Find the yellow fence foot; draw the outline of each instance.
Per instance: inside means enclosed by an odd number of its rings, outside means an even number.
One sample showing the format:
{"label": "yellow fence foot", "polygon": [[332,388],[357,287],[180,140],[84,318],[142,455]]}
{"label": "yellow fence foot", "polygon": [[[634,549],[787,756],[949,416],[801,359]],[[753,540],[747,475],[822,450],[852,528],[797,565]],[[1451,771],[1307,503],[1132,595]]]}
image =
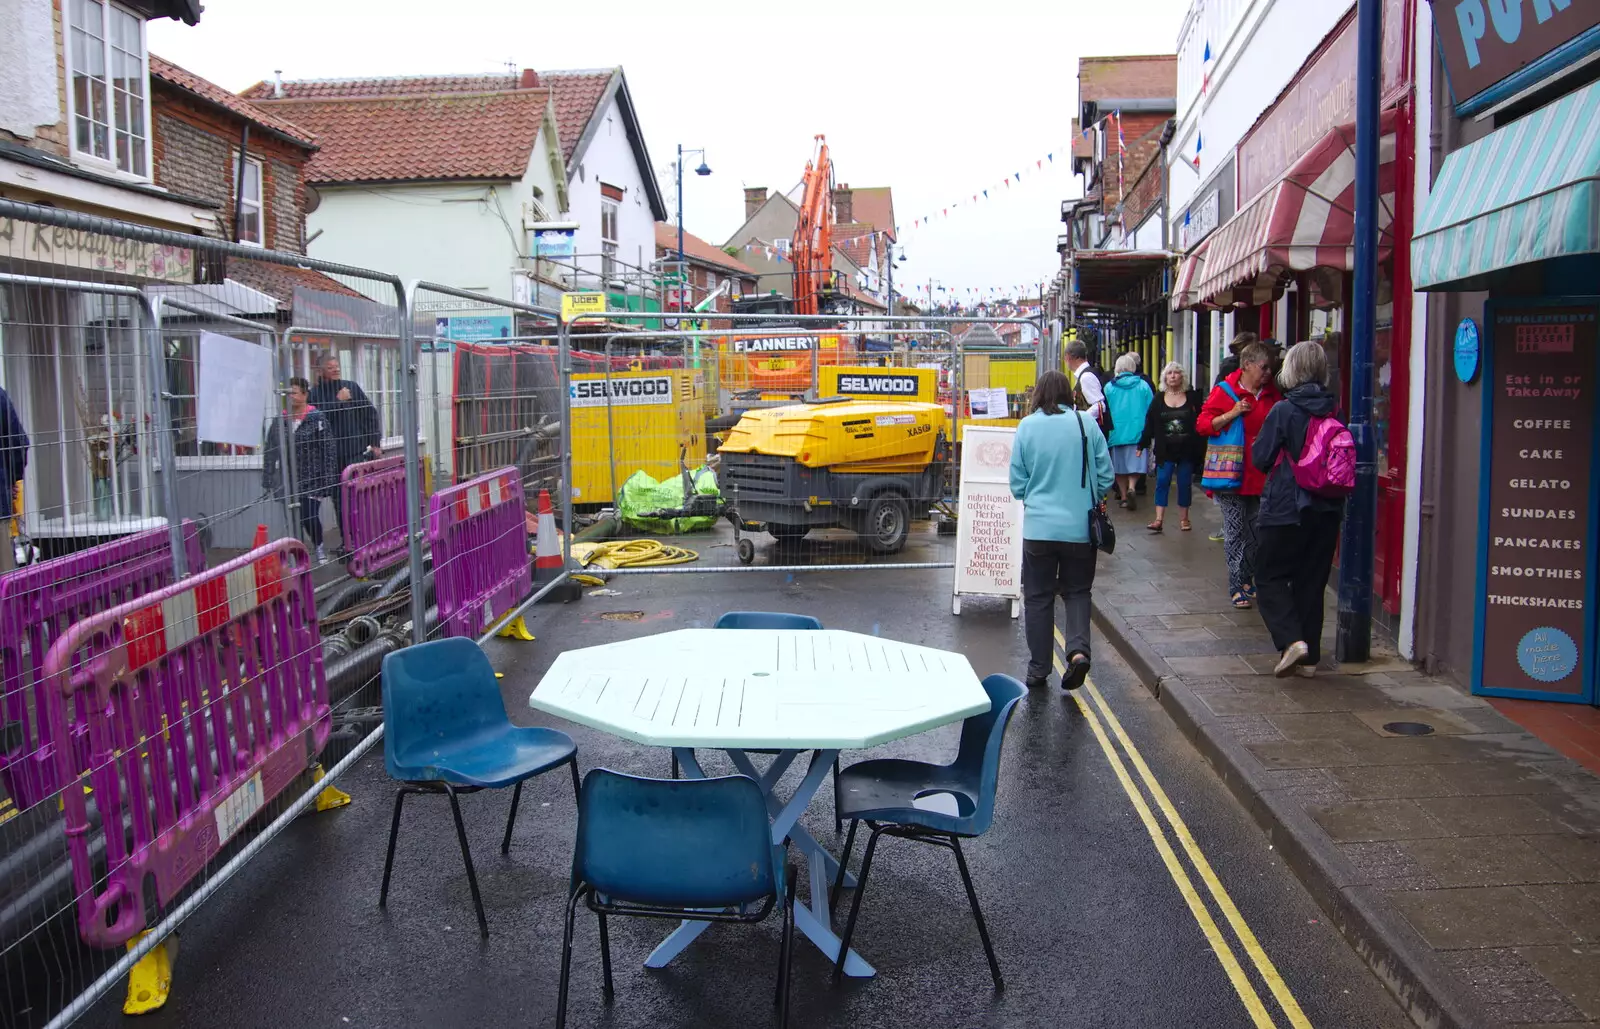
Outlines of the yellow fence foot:
{"label": "yellow fence foot", "polygon": [[497,680],[505,678],[505,673],[501,672],[495,672],[495,676]]}
{"label": "yellow fence foot", "polygon": [[[334,786],[329,785],[320,792],[316,801],[316,811],[322,812],[345,806],[351,803],[350,795]],[[325,775],[322,765],[318,764],[313,771],[313,781],[320,781]]]}
{"label": "yellow fence foot", "polygon": [[[171,935],[137,962],[129,973],[128,990],[123,1009],[125,1015],[144,1014],[161,1008],[168,1000],[172,982],[172,967],[177,951],[177,935]],[[130,950],[146,935],[146,930],[127,943]]]}
{"label": "yellow fence foot", "polygon": [[523,641],[534,641],[536,638],[526,625],[524,618],[520,617],[497,632],[497,637],[511,638]]}

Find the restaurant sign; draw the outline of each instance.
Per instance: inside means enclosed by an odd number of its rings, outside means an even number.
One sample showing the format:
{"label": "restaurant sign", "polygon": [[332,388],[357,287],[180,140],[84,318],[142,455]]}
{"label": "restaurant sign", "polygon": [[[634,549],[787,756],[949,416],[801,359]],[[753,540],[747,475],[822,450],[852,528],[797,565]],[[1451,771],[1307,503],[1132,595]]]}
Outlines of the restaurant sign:
{"label": "restaurant sign", "polygon": [[[1241,209],[1290,169],[1293,164],[1335,128],[1355,121],[1357,49],[1357,30],[1353,9],[1321,52],[1313,56],[1297,78],[1260,119],[1237,149],[1238,203]],[[1406,80],[1404,37],[1406,0],[1384,0],[1384,18],[1381,95],[1388,98]]]}
{"label": "restaurant sign", "polygon": [[[1435,0],[1434,21],[1452,95],[1459,114],[1468,115],[1487,105],[1492,100],[1482,94],[1543,60],[1545,73],[1553,73],[1600,48],[1600,4],[1588,0]],[[1588,45],[1566,45],[1585,36]],[[1530,81],[1517,83],[1518,88],[1534,84]],[[1531,79],[1542,77],[1536,70]]]}
{"label": "restaurant sign", "polygon": [[175,283],[193,283],[195,279],[195,254],[191,249],[151,243],[66,227],[0,217],[0,258],[38,262],[59,267]]}
{"label": "restaurant sign", "polygon": [[1481,656],[1477,688],[1506,693],[1584,699],[1591,697],[1590,581],[1592,574],[1590,466],[1595,415],[1597,316],[1594,306],[1502,303],[1491,306],[1488,322],[1492,332],[1489,437],[1480,606]]}

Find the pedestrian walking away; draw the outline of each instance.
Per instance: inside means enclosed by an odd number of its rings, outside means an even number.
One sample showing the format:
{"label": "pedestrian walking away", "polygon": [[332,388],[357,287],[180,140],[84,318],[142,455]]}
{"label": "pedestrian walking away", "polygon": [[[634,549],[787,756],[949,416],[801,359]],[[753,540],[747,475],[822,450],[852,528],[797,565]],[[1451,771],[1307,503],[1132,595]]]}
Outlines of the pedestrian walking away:
{"label": "pedestrian walking away", "polygon": [[1214,490],[1223,514],[1224,549],[1228,570],[1230,600],[1235,609],[1249,609],[1256,598],[1255,571],[1257,552],[1256,522],[1265,475],[1247,457],[1271,408],[1282,398],[1269,373],[1273,358],[1271,350],[1257,341],[1246,346],[1240,356],[1240,367],[1212,390],[1196,421],[1198,432],[1209,439],[1202,485]]}
{"label": "pedestrian walking away", "polygon": [[1088,359],[1087,345],[1082,340],[1073,340],[1065,346],[1065,362],[1072,373],[1072,401],[1077,410],[1088,412],[1101,428],[1103,435],[1110,431],[1109,411],[1105,402],[1103,387],[1108,378],[1102,370]]}
{"label": "pedestrian walking away", "polygon": [[318,564],[326,560],[320,510],[321,499],[333,491],[338,481],[339,470],[334,430],[325,414],[308,402],[310,386],[306,379],[295,377],[290,380],[287,409],[274,420],[268,433],[263,461],[263,487],[275,494],[281,493],[283,482],[282,462],[289,451],[284,442],[286,434],[293,444],[291,499],[297,505],[300,528],[311,541]]}
{"label": "pedestrian walking away", "polygon": [[[334,354],[330,353],[324,356],[319,366],[319,380],[310,392],[308,402],[325,416],[333,431],[337,460],[335,481],[342,477],[343,470],[350,465],[382,456],[378,410],[356,382],[342,378],[341,360]],[[333,495],[336,523],[340,529],[343,545],[342,499],[338,490],[334,488]]]}
{"label": "pedestrian walking away", "polygon": [[14,504],[16,484],[23,479],[27,464],[30,441],[20,417],[5,390],[0,387],[0,573],[12,570],[16,564],[15,544],[11,529],[17,511]]}
{"label": "pedestrian walking away", "polygon": [[[1325,448],[1308,453],[1340,431],[1348,442],[1348,430],[1333,418],[1338,401],[1325,384],[1328,373],[1327,354],[1318,342],[1297,343],[1285,356],[1280,383],[1284,399],[1269,412],[1251,449],[1252,466],[1266,474],[1259,510],[1259,545],[1256,567],[1261,616],[1281,657],[1274,672],[1280,677],[1295,674],[1311,677],[1320,658],[1325,592],[1340,534],[1344,505],[1342,483],[1314,483],[1316,492],[1303,486],[1305,464],[1318,461],[1336,463],[1342,459],[1335,450]],[[1348,445],[1346,481],[1353,486],[1353,442]]]}
{"label": "pedestrian walking away", "polygon": [[1064,601],[1064,633],[1067,668],[1061,685],[1070,691],[1083,685],[1091,666],[1090,628],[1091,596],[1098,554],[1089,534],[1090,511],[1100,505],[1113,480],[1112,463],[1107,442],[1093,418],[1072,408],[1072,389],[1063,373],[1051,370],[1041,375],[1035,388],[1031,412],[1018,424],[1010,465],[1010,492],[1024,505],[1022,578],[1026,636],[1030,658],[1025,682],[1033,689],[1046,685],[1052,665],[1055,597]]}
{"label": "pedestrian walking away", "polygon": [[1169,362],[1162,371],[1162,391],[1150,406],[1144,433],[1146,446],[1153,448],[1156,465],[1155,518],[1146,526],[1152,533],[1162,532],[1172,485],[1176,482],[1181,531],[1192,530],[1190,514],[1194,468],[1204,460],[1204,439],[1197,431],[1196,422],[1204,400],[1198,390],[1189,390],[1187,374],[1179,362]]}
{"label": "pedestrian walking away", "polygon": [[1112,427],[1108,439],[1114,474],[1119,481],[1123,507],[1131,511],[1137,508],[1135,489],[1138,477],[1145,473],[1147,466],[1145,435],[1147,416],[1154,398],[1153,391],[1138,373],[1138,357],[1131,352],[1118,357],[1115,367],[1116,375],[1104,388],[1105,401],[1110,412]]}

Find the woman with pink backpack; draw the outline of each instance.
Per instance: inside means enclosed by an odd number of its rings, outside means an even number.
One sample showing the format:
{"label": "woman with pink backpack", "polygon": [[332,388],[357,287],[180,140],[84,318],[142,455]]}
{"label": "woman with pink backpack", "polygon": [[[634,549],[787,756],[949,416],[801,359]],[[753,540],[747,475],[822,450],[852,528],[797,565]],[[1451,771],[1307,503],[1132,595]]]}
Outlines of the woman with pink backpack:
{"label": "woman with pink backpack", "polygon": [[1328,364],[1325,350],[1316,341],[1299,342],[1287,352],[1278,380],[1284,400],[1271,409],[1252,446],[1250,460],[1267,478],[1261,494],[1256,579],[1260,612],[1280,657],[1274,672],[1280,678],[1295,674],[1311,678],[1320,659],[1325,591],[1339,539],[1345,499],[1354,488],[1355,450],[1348,428],[1334,415],[1338,399],[1327,389]]}

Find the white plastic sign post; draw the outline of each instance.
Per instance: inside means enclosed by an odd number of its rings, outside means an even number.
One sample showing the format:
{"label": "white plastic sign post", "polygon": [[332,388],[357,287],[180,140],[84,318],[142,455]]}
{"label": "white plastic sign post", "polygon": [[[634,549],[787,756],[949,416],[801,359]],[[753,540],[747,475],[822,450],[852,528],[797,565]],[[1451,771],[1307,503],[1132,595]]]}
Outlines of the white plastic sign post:
{"label": "white plastic sign post", "polygon": [[959,615],[962,595],[1002,597],[1011,600],[1011,618],[1020,615],[1022,544],[1022,503],[1012,497],[1009,484],[1009,469],[1016,428],[967,425],[963,432],[958,517],[958,531],[952,612]]}

